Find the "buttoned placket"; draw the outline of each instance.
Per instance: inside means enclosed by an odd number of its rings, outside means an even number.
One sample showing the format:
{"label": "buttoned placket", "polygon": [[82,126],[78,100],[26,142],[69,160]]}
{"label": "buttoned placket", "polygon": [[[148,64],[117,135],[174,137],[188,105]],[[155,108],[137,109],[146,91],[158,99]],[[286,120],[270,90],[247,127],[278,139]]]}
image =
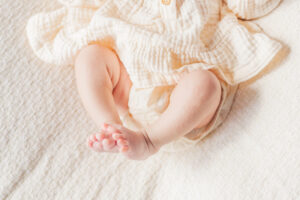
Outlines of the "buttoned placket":
{"label": "buttoned placket", "polygon": [[167,20],[169,19],[170,20],[175,20],[177,16],[176,1],[177,0],[159,0],[160,2],[160,11],[163,18]]}
{"label": "buttoned placket", "polygon": [[163,18],[167,32],[172,32],[176,30],[176,26],[177,20],[176,22],[177,16],[177,11],[176,4],[176,0],[159,0],[160,2],[160,9],[161,17]]}
{"label": "buttoned placket", "polygon": [[165,5],[169,5],[171,1],[172,0],[161,0],[161,2]]}

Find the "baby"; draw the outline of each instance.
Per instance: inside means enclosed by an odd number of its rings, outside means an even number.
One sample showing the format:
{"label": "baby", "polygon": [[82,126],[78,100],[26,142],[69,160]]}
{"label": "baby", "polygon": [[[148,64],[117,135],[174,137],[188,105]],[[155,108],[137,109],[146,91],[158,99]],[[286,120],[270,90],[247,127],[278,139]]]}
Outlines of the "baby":
{"label": "baby", "polygon": [[114,52],[107,48],[97,44],[93,44],[86,47],[81,50],[76,57],[75,68],[78,90],[87,111],[100,129],[99,133],[91,135],[88,140],[88,145],[94,150],[100,152],[110,152],[114,153],[119,152],[130,159],[139,160],[145,159],[159,151],[160,147],[184,135],[194,128],[199,128],[205,126],[212,118],[219,104],[221,95],[221,87],[218,78],[211,72],[207,70],[200,70],[194,71],[183,76],[173,91],[170,99],[170,103],[167,109],[155,123],[141,131],[133,131],[123,126],[118,113],[122,113],[127,112],[129,94],[132,84],[125,67]]}
{"label": "baby", "polygon": [[31,46],[38,57],[47,62],[62,65],[74,65],[79,94],[86,109],[100,130],[88,138],[88,146],[98,152],[120,153],[132,160],[143,160],[168,146],[175,147],[193,144],[199,141],[223,122],[230,109],[238,84],[255,76],[272,60],[282,47],[280,43],[263,34],[261,29],[253,23],[237,20],[240,18],[245,20],[257,18],[267,14],[279,4],[281,0],[266,0],[262,1],[246,0],[199,0],[195,1],[185,0],[79,0],[59,0],[64,6],[58,10],[37,14],[30,19],[27,26],[27,34]]}

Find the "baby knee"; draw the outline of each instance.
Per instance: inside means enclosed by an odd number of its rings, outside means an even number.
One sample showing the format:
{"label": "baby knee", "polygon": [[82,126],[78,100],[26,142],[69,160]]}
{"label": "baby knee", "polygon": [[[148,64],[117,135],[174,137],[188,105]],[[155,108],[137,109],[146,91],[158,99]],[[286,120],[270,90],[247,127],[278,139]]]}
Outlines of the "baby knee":
{"label": "baby knee", "polygon": [[111,50],[103,46],[96,44],[92,44],[82,48],[76,56],[75,61],[75,68],[76,74],[82,76],[86,76],[90,79],[93,80],[93,79],[102,81],[105,83],[111,83],[113,88],[115,87],[118,82],[120,75],[120,67],[118,58],[116,54]]}
{"label": "baby knee", "polygon": [[81,65],[88,66],[95,66],[95,64],[98,64],[104,61],[105,57],[105,51],[107,51],[103,48],[106,48],[99,45],[93,44],[94,45],[89,45],[81,49],[76,56],[75,61],[75,66],[83,66]]}
{"label": "baby knee", "polygon": [[202,98],[208,99],[215,98],[221,94],[221,87],[220,82],[216,76],[211,72],[207,70],[196,70],[198,71],[191,72],[189,77],[189,86],[193,94]]}

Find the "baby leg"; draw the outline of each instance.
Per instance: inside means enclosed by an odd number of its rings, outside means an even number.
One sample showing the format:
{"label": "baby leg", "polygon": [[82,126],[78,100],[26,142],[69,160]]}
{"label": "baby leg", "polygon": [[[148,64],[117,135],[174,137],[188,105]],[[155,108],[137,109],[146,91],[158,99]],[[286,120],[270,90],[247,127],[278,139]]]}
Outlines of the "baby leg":
{"label": "baby leg", "polygon": [[169,107],[155,123],[141,131],[132,131],[123,126],[118,114],[117,105],[120,111],[128,109],[128,97],[130,88],[132,84],[126,71],[121,64],[114,53],[106,48],[98,45],[90,45],[79,52],[76,58],[75,67],[76,78],[79,94],[86,109],[92,118],[101,129],[101,133],[92,135],[89,139],[89,144],[93,149],[98,151],[121,152],[130,159],[145,159],[159,150],[161,146],[170,142],[184,135],[194,128],[204,126],[212,117],[220,101],[221,93],[221,88],[218,80],[212,72],[201,70],[195,71],[184,76],[174,89],[170,99]]}
{"label": "baby leg", "polygon": [[204,126],[212,119],[221,99],[221,86],[219,81],[215,75],[211,72],[206,70],[198,70],[183,76],[171,94],[169,106],[157,121],[145,129],[151,142],[158,148],[186,134],[195,128],[199,128]]}
{"label": "baby leg", "polygon": [[132,131],[123,126],[118,114],[117,107],[118,106],[120,112],[125,112],[128,107],[128,98],[130,89],[132,85],[126,70],[115,54],[108,49],[99,45],[89,45],[80,51],[78,55],[76,56],[75,67],[76,78],[79,94],[86,109],[92,118],[101,130],[100,133],[93,134],[89,137],[88,142],[89,146],[94,150],[102,152],[121,152],[129,158],[134,159],[143,159],[149,156],[149,152],[154,153],[156,149],[150,150],[148,140],[142,131]]}
{"label": "baby leg", "polygon": [[128,76],[123,69],[116,55],[110,50],[99,45],[89,45],[81,50],[77,56],[76,55],[75,68],[76,80],[79,94],[82,100],[84,106],[91,117],[95,122],[97,126],[101,129],[101,133],[96,134],[91,137],[97,142],[89,144],[92,146],[96,146],[96,149],[101,150],[111,150],[116,151],[113,147],[115,146],[115,142],[111,137],[111,133],[114,129],[106,130],[107,126],[103,126],[104,122],[107,122],[115,124],[122,124],[118,114],[117,105],[119,110],[124,112],[128,107],[128,96],[131,83]]}
{"label": "baby leg", "polygon": [[[122,138],[117,142],[124,143],[129,147],[127,151],[123,152],[125,156],[131,159],[145,159],[159,150],[161,146],[183,136],[195,128],[201,127],[207,124],[212,118],[221,100],[221,86],[219,81],[215,75],[212,72],[204,70],[197,70],[182,77],[182,78],[174,89],[170,98],[170,102],[168,107],[158,120],[140,132],[134,132],[123,127],[113,126],[119,130],[119,133],[113,134],[113,138],[117,139]],[[145,139],[142,139],[142,134]]]}

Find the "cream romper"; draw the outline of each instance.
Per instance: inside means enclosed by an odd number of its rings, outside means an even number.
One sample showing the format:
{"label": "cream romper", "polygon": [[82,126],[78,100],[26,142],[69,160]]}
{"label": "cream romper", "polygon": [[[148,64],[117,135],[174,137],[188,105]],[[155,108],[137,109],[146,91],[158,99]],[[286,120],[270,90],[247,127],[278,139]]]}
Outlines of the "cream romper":
{"label": "cream romper", "polygon": [[224,121],[230,110],[239,83],[248,80],[260,72],[274,57],[282,47],[280,43],[267,36],[258,26],[251,22],[240,20],[254,19],[268,13],[278,5],[281,0],[250,1],[246,0],[59,0],[62,4],[61,8],[53,11],[36,14],[29,19],[26,29],[29,42],[35,54],[45,62],[65,66],[73,66],[76,54],[85,46],[94,43],[98,43],[115,51],[124,65],[133,84],[129,96],[129,112],[121,118],[125,126],[134,130],[150,124],[157,120],[167,107],[171,93],[181,77],[185,74],[198,69],[211,70],[218,78],[222,86],[222,98],[214,117],[206,126],[199,129],[195,129],[183,137],[162,147],[163,151],[179,151],[192,146],[217,128]]}

